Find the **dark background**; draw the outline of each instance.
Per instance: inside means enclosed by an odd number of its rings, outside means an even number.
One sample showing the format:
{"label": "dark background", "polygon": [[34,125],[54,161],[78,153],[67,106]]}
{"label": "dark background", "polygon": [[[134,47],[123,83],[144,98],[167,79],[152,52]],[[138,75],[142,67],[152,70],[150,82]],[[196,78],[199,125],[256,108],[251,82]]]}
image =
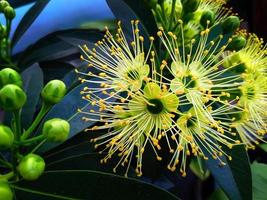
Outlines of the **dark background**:
{"label": "dark background", "polygon": [[265,42],[267,41],[267,28],[266,24],[267,18],[267,0],[230,0],[228,4],[232,7],[235,12],[239,13],[239,16],[247,22],[248,28],[250,32],[254,32],[255,33],[260,37],[264,38]]}

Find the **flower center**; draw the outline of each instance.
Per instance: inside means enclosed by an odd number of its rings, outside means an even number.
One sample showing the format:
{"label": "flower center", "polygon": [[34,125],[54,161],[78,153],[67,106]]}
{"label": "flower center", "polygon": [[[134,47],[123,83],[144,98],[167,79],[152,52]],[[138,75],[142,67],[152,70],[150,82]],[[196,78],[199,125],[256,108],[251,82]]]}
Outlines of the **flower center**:
{"label": "flower center", "polygon": [[185,88],[194,88],[196,85],[196,81],[194,80],[193,79],[192,75],[187,75],[189,76],[184,77],[182,80],[184,84]]}
{"label": "flower center", "polygon": [[127,74],[128,77],[133,80],[136,80],[140,78],[139,75],[138,71],[136,70],[129,70]]}
{"label": "flower center", "polygon": [[197,118],[193,116],[191,117],[187,120],[186,125],[189,129],[190,128],[194,126],[197,120]]}
{"label": "flower center", "polygon": [[253,99],[255,95],[255,91],[253,87],[248,87],[245,95],[246,95],[248,100],[252,100]]}
{"label": "flower center", "polygon": [[162,102],[158,99],[152,99],[148,101],[150,102],[148,103],[154,104],[152,105],[147,105],[147,108],[149,112],[153,114],[157,114],[161,113],[164,107],[163,106]]}

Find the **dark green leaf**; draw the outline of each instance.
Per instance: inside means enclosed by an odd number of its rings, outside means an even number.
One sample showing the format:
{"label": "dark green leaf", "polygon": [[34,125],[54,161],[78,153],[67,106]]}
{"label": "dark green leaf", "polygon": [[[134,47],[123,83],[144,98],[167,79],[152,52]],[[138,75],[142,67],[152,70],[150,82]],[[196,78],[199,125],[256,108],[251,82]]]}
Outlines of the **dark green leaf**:
{"label": "dark green leaf", "polygon": [[41,89],[42,91],[43,83],[43,73],[41,69],[38,64],[35,64],[30,67],[22,72],[21,76],[22,76],[24,87],[25,92],[26,90],[27,97],[27,101],[22,110],[21,116],[22,118],[22,124],[24,128],[27,128],[31,123],[39,100]]}
{"label": "dark green leaf", "polygon": [[262,145],[261,143],[260,148],[266,152],[267,152],[267,144],[265,143],[263,144]]}
{"label": "dark green leaf", "polygon": [[255,162],[251,165],[252,172],[253,186],[253,199],[256,200],[266,200],[267,194],[267,189],[266,191],[267,185],[267,165],[265,164],[263,164]]}
{"label": "dark green leaf", "polygon": [[208,199],[209,200],[229,200],[229,199],[225,194],[223,191],[224,190],[218,189],[216,189]]}
{"label": "dark green leaf", "polygon": [[[150,184],[145,183],[135,179],[129,178],[125,178],[120,176],[99,172],[87,170],[88,171],[80,171],[71,170],[67,171],[52,171],[44,173],[37,181],[31,182],[26,182],[22,181],[15,185],[15,191],[18,199],[51,199],[43,194],[63,196],[71,198],[89,200],[89,199],[98,200],[114,199],[119,200],[151,200],[149,199],[158,200],[173,200],[177,199],[176,197],[166,191],[163,190]],[[30,191],[32,190],[44,193],[42,194],[35,194]],[[28,191],[22,190],[27,187]],[[61,199],[55,197],[53,199]]]}
{"label": "dark green leaf", "polygon": [[[155,36],[158,30],[157,27],[153,14],[151,11],[144,2],[145,1],[139,0],[106,0],[108,4],[116,18],[122,21],[124,26],[126,30],[123,30],[129,34],[131,34],[131,28],[130,21],[139,19],[141,23],[140,30],[146,39],[146,41],[149,41],[147,36]],[[148,43],[145,43],[146,46],[148,46]]]}
{"label": "dark green leaf", "polygon": [[102,34],[97,31],[93,30],[73,29],[68,29],[70,30],[58,31],[53,33],[41,39],[31,46],[24,51],[20,57],[18,64],[19,67],[22,68],[36,62],[45,61],[49,61],[58,59],[66,57],[71,55],[80,53],[78,46],[84,44],[91,45],[102,37]]}
{"label": "dark green leaf", "polygon": [[219,186],[221,187],[230,199],[241,200],[252,200],[251,182],[252,184],[251,177],[251,172],[248,158],[247,153],[244,146],[239,145],[241,146],[237,146],[230,150],[225,150],[228,154],[232,156],[232,161],[228,161],[225,157],[221,157],[222,161],[226,163],[226,166],[221,166],[218,160],[215,160],[210,156],[206,164],[208,168],[211,172]]}
{"label": "dark green leaf", "polygon": [[51,0],[39,0],[33,5],[23,17],[14,33],[12,40],[12,46],[14,46],[19,40],[31,25],[39,15],[49,2]]}

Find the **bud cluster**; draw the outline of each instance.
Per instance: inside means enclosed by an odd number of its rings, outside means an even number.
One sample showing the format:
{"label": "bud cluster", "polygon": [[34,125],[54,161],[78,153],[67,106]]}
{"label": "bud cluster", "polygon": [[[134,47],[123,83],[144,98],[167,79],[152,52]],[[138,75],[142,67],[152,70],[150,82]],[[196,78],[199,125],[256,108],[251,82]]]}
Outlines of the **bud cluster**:
{"label": "bud cluster", "polygon": [[[21,149],[25,146],[29,146],[38,145],[40,142],[45,140],[49,142],[63,142],[68,139],[70,131],[70,124],[65,120],[58,118],[50,119],[44,122],[43,129],[40,135],[32,134],[40,123],[43,118],[52,106],[61,101],[64,97],[66,93],[66,87],[63,81],[57,80],[53,80],[47,83],[41,91],[42,107],[35,119],[29,128],[20,127],[20,116],[21,110],[27,101],[27,95],[23,88],[23,83],[21,75],[13,69],[9,68],[5,68],[0,71],[0,108],[4,111],[13,113],[12,125],[8,126],[0,123],[0,151],[11,151],[12,157],[16,157],[13,162],[5,161],[0,158],[1,163],[5,164],[8,170],[12,170],[7,174],[2,175],[0,171],[0,200],[4,199],[7,200],[12,199],[13,195],[12,191],[9,186],[8,181],[10,179],[14,180],[20,176],[24,179],[30,181],[38,179],[43,173],[45,169],[45,162],[43,158],[37,154],[24,152],[26,151]],[[5,4],[4,1],[0,1],[1,10]],[[10,12],[7,16],[11,17]]]}

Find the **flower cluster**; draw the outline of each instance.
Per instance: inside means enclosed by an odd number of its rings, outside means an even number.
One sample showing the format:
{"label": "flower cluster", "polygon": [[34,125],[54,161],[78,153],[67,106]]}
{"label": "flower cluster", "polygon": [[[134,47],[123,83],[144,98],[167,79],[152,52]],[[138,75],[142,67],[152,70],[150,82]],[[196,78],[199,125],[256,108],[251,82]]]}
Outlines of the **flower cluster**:
{"label": "flower cluster", "polygon": [[[201,0],[189,20],[184,19],[177,19],[177,31],[172,32],[160,26],[156,37],[145,38],[141,35],[137,21],[132,21],[132,41],[129,41],[119,22],[116,35],[112,35],[108,29],[103,39],[95,44],[95,48],[90,49],[86,46],[80,46],[83,53],[81,59],[87,62],[89,68],[87,72],[77,70],[81,81],[93,86],[85,87],[81,92],[83,98],[91,104],[95,109],[78,111],[84,114],[83,120],[98,122],[95,126],[85,130],[108,130],[103,134],[93,139],[96,148],[101,148],[100,152],[106,153],[101,162],[105,163],[114,156],[118,156],[119,160],[113,172],[121,165],[126,167],[126,176],[132,162],[136,163],[135,168],[137,175],[141,176],[143,155],[149,145],[153,150],[157,160],[166,159],[161,155],[162,148],[167,148],[171,156],[166,167],[172,171],[180,170],[182,176],[186,176],[186,161],[188,156],[192,155],[205,159],[217,159],[221,165],[225,165],[224,156],[231,160],[231,156],[226,153],[225,148],[232,148],[237,145],[244,145],[248,148],[254,148],[254,144],[264,140],[263,136],[267,133],[266,121],[267,89],[266,66],[267,66],[266,49],[262,40],[253,35],[246,34],[243,30],[238,32],[231,38],[225,33],[234,32],[239,26],[239,19],[235,16],[229,16],[232,11],[222,8],[224,1]],[[155,39],[159,40],[164,48],[162,57],[154,47]],[[219,24],[222,32],[213,37],[211,33]],[[198,27],[197,31],[191,34],[192,28],[188,27],[194,23],[203,25]]]}

